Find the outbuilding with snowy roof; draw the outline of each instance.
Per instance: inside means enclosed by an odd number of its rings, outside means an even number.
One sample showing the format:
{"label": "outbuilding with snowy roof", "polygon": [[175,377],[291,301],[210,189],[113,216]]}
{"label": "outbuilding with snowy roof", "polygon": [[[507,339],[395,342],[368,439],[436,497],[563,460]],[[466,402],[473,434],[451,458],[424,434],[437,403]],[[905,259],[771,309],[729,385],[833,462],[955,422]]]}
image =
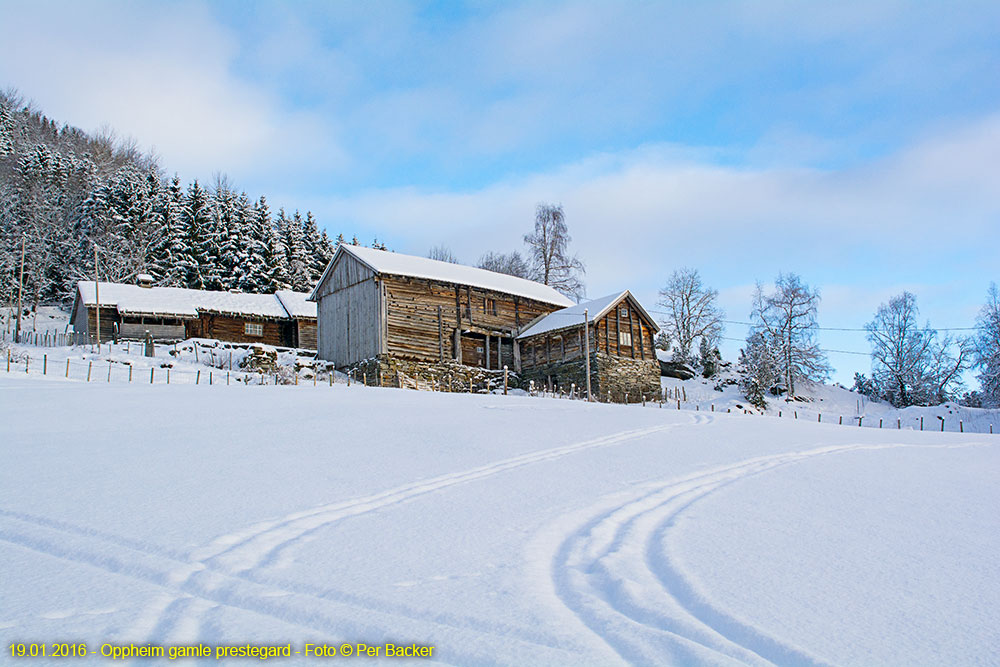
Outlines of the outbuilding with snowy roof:
{"label": "outbuilding with snowy roof", "polygon": [[174,287],[152,287],[146,280],[137,285],[105,282],[81,281],[77,284],[71,318],[74,331],[97,338],[98,312],[100,312],[100,340],[110,340],[114,338],[142,339],[148,331],[155,341],[179,340],[196,337],[246,343],[257,342],[286,347],[300,347],[311,341],[315,347],[315,305],[307,301],[305,293],[258,294],[200,290]]}
{"label": "outbuilding with snowy roof", "polygon": [[639,402],[645,396],[651,399],[659,394],[659,365],[655,355],[654,338],[660,328],[631,292],[627,290],[558,310],[540,317],[523,328],[517,337],[520,350],[522,376],[539,384],[567,392],[585,392],[587,359],[589,353],[592,396],[601,400]]}
{"label": "outbuilding with snowy roof", "polygon": [[318,356],[342,368],[377,360],[382,373],[391,367],[395,376],[403,366],[413,372],[414,364],[437,364],[454,362],[489,370],[501,370],[505,364],[514,369],[518,348],[514,339],[521,328],[538,317],[571,305],[572,301],[549,286],[521,278],[472,267],[359,246],[341,244],[309,298],[318,304]]}

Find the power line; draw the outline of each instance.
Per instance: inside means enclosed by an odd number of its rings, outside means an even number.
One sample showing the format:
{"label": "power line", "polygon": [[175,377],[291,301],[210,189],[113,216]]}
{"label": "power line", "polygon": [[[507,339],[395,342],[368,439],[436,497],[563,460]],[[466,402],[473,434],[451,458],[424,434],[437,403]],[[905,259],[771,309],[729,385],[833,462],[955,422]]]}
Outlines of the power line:
{"label": "power line", "polygon": [[[863,356],[871,356],[871,352],[863,352],[842,350],[830,349],[821,349],[822,352],[833,353],[847,354]],[[721,337],[722,340],[744,343],[747,342],[742,339],[727,337]]]}
{"label": "power line", "polygon": [[[930,327],[913,330],[922,332],[933,331],[976,331],[977,327]],[[862,332],[867,332],[867,329],[863,328],[831,327],[825,327],[817,326],[816,330],[827,331]],[[727,320],[721,320],[727,324],[741,325],[749,327],[754,325],[750,322]],[[650,309],[647,312],[665,315],[672,315],[668,312]]]}

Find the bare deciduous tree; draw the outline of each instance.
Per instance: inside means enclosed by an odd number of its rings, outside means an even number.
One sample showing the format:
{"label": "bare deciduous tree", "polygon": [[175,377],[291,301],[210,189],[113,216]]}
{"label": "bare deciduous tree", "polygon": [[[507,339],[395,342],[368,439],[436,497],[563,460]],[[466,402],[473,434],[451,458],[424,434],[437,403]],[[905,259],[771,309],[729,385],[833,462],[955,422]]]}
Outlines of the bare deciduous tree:
{"label": "bare deciduous tree", "polygon": [[765,295],[761,284],[757,285],[751,317],[753,324],[750,336],[759,333],[765,337],[776,351],[776,361],[779,375],[784,382],[788,398],[794,397],[796,380],[821,381],[829,376],[831,368],[815,340],[817,328],[817,309],[820,298],[818,291],[810,289],[797,275],[789,273],[777,276],[774,294]]}
{"label": "bare deciduous tree", "polygon": [[894,405],[900,407],[912,405],[940,403],[950,399],[953,393],[961,388],[961,374],[968,369],[974,348],[969,340],[945,336],[939,340],[937,333],[928,323],[921,327],[918,320],[919,312],[914,294],[905,291],[879,307],[872,322],[867,324],[868,338],[872,345],[872,362],[873,380],[880,394]]}
{"label": "bare deciduous tree", "polygon": [[456,264],[460,263],[458,259],[446,245],[442,244],[432,247],[429,251],[427,257],[436,260]]}
{"label": "bare deciduous tree", "polygon": [[673,272],[666,286],[659,291],[660,299],[657,304],[666,308],[669,314],[662,322],[666,336],[675,344],[675,361],[688,363],[693,359],[692,348],[696,340],[704,339],[710,347],[715,347],[722,333],[724,313],[716,304],[718,291],[705,287],[697,270],[685,268]]}
{"label": "bare deciduous tree", "polygon": [[531,273],[529,265],[524,259],[519,252],[513,251],[509,253],[500,253],[488,252],[481,257],[478,263],[478,267],[487,270],[523,278],[530,278]]}
{"label": "bare deciduous tree", "polygon": [[1000,407],[1000,296],[996,283],[991,283],[987,293],[987,300],[981,310],[977,319],[977,333],[975,339],[974,363],[979,372],[977,376],[981,386],[985,406]]}
{"label": "bare deciduous tree", "polygon": [[576,255],[569,255],[568,246],[571,240],[565,220],[565,214],[561,205],[539,204],[536,209],[534,232],[524,235],[524,241],[528,246],[531,265],[532,279],[550,286],[558,291],[579,301],[585,295],[585,287],[580,276],[585,273],[584,264]]}

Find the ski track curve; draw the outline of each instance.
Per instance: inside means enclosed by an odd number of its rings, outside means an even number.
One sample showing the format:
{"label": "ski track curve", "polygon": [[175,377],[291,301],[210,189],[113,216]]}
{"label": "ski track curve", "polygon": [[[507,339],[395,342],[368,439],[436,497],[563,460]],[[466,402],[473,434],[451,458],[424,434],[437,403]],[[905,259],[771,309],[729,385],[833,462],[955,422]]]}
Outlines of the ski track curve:
{"label": "ski track curve", "polygon": [[[221,605],[259,614],[315,631],[342,636],[378,637],[388,628],[430,622],[450,632],[495,635],[498,631],[534,652],[549,650],[562,662],[572,657],[538,632],[450,614],[428,615],[426,611],[364,598],[336,589],[316,589],[264,576],[259,571],[307,535],[346,518],[358,516],[535,463],[544,463],[587,450],[617,445],[678,427],[676,423],[624,431],[550,449],[532,452],[463,471],[402,485],[388,490],[293,513],[219,536],[206,546],[184,554],[152,544],[40,516],[0,508],[0,541],[151,584],[162,588],[136,620],[129,634],[146,636],[150,642],[171,636],[190,640],[200,632],[199,617]],[[374,626],[345,622],[344,606],[364,610],[387,621]],[[489,663],[489,657],[479,655],[455,656],[462,662]],[[691,414],[693,424],[709,423],[711,417]]]}
{"label": "ski track curve", "polygon": [[647,664],[666,661],[672,664],[779,664],[828,665],[817,656],[772,636],[717,607],[699,593],[662,547],[678,516],[698,500],[732,483],[815,457],[856,451],[914,447],[933,448],[960,448],[984,445],[972,444],[912,445],[900,444],[827,446],[811,450],[751,458],[739,463],[671,480],[651,491],[647,489],[623,503],[607,506],[565,534],[548,563],[552,589],[563,605],[627,663]]}

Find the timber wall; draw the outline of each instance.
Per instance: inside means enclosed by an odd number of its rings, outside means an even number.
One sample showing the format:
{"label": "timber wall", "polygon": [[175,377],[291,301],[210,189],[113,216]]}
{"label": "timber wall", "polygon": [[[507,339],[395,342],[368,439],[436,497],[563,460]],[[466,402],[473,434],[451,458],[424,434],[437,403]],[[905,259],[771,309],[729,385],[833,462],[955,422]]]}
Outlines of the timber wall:
{"label": "timber wall", "polygon": [[325,281],[319,287],[317,309],[318,340],[317,345],[318,358],[332,362],[339,368],[373,357],[381,352],[383,347],[381,286],[375,275],[370,269],[347,253],[342,253]]}
{"label": "timber wall", "polygon": [[[478,288],[415,278],[384,276],[383,280],[385,303],[387,352],[400,358],[426,362],[456,360],[455,331],[463,332],[460,338],[461,361],[466,365],[486,366],[486,335],[490,336],[489,368],[500,369],[505,364],[513,368],[513,354],[512,335],[515,330],[539,316],[560,309],[556,306],[525,298]],[[497,350],[498,338],[503,339],[498,357]]]}

